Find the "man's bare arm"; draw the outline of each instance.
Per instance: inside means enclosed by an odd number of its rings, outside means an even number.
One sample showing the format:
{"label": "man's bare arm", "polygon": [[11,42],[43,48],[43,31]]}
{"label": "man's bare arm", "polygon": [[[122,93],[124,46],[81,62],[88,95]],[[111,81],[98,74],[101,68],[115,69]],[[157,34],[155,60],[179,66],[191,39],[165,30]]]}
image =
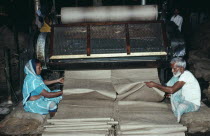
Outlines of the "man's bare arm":
{"label": "man's bare arm", "polygon": [[150,81],[151,82],[145,82],[146,85],[151,88],[152,87],[154,87],[159,89],[167,93],[172,94],[179,90],[181,88],[182,88],[185,83],[186,82],[180,81],[176,82],[172,87],[169,87],[163,86],[154,82]]}

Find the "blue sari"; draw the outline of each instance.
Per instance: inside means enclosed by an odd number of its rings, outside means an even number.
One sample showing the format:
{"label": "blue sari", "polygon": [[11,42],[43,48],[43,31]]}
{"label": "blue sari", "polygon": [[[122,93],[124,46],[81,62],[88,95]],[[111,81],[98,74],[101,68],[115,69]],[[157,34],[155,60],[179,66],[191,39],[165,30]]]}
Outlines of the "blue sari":
{"label": "blue sari", "polygon": [[[26,75],[25,79],[24,80],[23,88],[22,92],[23,96],[23,104],[25,111],[30,112],[41,114],[47,114],[49,113],[50,105],[52,102],[58,104],[62,98],[62,96],[60,96],[52,98],[46,98],[43,96],[42,96],[38,99],[34,101],[30,101],[29,99],[31,95],[32,92],[36,90],[36,88],[40,87],[40,86],[45,90],[49,92],[57,92],[61,90],[56,90],[52,91],[45,85],[41,76],[36,74],[36,73],[33,67],[32,60],[28,60],[30,61],[25,65],[24,71]],[[55,105],[54,108],[55,111],[57,109],[57,105]]]}

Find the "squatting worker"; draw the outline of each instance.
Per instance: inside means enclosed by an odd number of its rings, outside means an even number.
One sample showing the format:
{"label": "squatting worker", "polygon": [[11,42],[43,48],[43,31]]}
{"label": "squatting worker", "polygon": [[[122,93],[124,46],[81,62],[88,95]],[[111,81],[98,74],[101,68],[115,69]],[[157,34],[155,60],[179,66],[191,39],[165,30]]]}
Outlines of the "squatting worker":
{"label": "squatting worker", "polygon": [[148,87],[154,87],[159,89],[163,91],[164,92],[171,94],[171,104],[174,115],[177,117],[177,122],[180,122],[181,116],[185,113],[189,112],[193,112],[199,110],[200,106],[201,96],[201,92],[199,84],[197,80],[190,71],[185,70],[186,64],[185,60],[181,59],[183,58],[176,57],[178,58],[173,58],[170,63],[172,68],[173,76],[167,83],[166,86],[163,86],[154,82],[145,82]]}
{"label": "squatting worker", "polygon": [[60,101],[62,98],[63,91],[59,90],[55,90],[51,91],[46,85],[49,85],[55,83],[63,83],[64,81],[63,77],[56,80],[49,81],[45,80],[43,82],[43,80],[40,74],[41,74],[42,69],[40,60],[35,59],[31,59],[25,66],[24,71],[26,75],[24,81],[22,93],[23,93],[23,104],[25,111],[35,113],[42,114],[46,114],[50,113],[50,115],[52,118],[55,114],[57,110],[57,105]]}

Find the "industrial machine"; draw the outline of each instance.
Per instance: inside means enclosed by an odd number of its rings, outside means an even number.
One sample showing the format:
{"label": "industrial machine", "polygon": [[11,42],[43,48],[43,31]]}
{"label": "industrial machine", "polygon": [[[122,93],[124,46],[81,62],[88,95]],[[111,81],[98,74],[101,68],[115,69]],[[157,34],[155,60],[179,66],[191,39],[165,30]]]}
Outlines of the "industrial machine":
{"label": "industrial machine", "polygon": [[[36,55],[38,59],[42,60],[46,67],[55,70],[92,69],[106,69],[129,68],[141,68],[158,67],[156,68],[166,67],[166,61],[174,55],[177,56],[177,52],[174,47],[184,44],[183,38],[172,37],[176,33],[175,31],[169,32],[166,31],[166,23],[162,20],[158,20],[158,7],[155,5],[143,5],[139,6],[117,6],[95,7],[83,7],[61,8],[61,20],[62,24],[52,24],[50,33],[40,33],[37,40],[36,49]],[[164,69],[160,75],[164,75]],[[184,56],[184,53],[180,54]],[[179,57],[180,53],[178,53]]]}
{"label": "industrial machine", "polygon": [[[65,71],[65,79],[63,91],[63,99],[59,106],[58,112],[54,119],[48,120],[43,135],[49,135],[53,134],[62,135],[104,135],[108,136],[127,135],[153,135],[184,135],[186,128],[176,123],[175,118],[169,110],[167,105],[158,103],[164,98],[164,93],[157,89],[147,87],[144,82],[151,81],[164,83],[168,66],[168,61],[171,57],[183,55],[182,51],[173,48],[184,44],[182,39],[175,36],[178,31],[167,31],[166,26],[168,25],[162,20],[158,20],[158,9],[156,5],[143,5],[139,6],[117,6],[95,7],[74,7],[61,9],[61,24],[52,24],[50,33],[40,33],[37,40],[36,49],[36,55],[44,64],[45,68],[57,71]],[[167,116],[167,120],[161,116]],[[157,71],[158,67],[159,73]]]}

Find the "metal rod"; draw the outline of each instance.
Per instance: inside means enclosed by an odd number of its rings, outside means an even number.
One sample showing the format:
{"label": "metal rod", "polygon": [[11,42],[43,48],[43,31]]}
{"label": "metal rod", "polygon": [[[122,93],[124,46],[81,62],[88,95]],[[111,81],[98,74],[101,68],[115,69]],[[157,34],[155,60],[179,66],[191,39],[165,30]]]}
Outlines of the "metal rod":
{"label": "metal rod", "polygon": [[93,26],[97,25],[95,26],[107,25],[111,25],[126,24],[126,23],[133,24],[146,24],[153,23],[157,24],[160,23],[164,23],[163,21],[159,20],[155,21],[126,21],[118,22],[120,21],[112,22],[91,22],[85,23],[87,22],[76,23],[60,24],[53,25],[53,27],[65,27],[76,26],[80,26],[95,25]]}
{"label": "metal rod", "polygon": [[87,56],[87,54],[77,55],[54,55],[49,58],[51,59],[69,59],[84,58],[103,58],[118,57],[129,57],[134,56],[132,57],[137,56],[164,56],[168,54],[165,52],[135,52],[137,53],[133,53],[129,55],[126,54],[128,53],[121,53],[105,54],[91,54],[91,56]]}
{"label": "metal rod", "polygon": [[129,31],[128,24],[125,24],[126,40],[126,45],[127,55],[130,55],[130,49],[131,51],[130,42]]}
{"label": "metal rod", "polygon": [[87,52],[87,56],[90,56],[90,51],[91,53],[90,46],[90,25],[88,25],[87,28],[87,47],[86,48]]}
{"label": "metal rod", "polygon": [[54,41],[53,43],[54,39],[54,27],[51,27],[51,31],[50,44],[50,56],[49,57],[53,56],[53,45]]}

